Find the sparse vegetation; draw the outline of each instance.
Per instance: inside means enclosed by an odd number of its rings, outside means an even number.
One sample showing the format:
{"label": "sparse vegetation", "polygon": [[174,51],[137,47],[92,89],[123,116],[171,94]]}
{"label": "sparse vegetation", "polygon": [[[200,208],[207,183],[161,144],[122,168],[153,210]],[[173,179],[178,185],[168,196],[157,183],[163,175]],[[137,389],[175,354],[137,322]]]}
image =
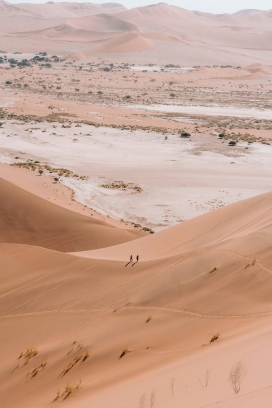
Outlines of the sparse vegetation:
{"label": "sparse vegetation", "polygon": [[150,397],[150,408],[154,408],[155,404],[156,394],[156,389],[153,389]]}
{"label": "sparse vegetation", "polygon": [[142,394],[139,401],[139,408],[144,408],[145,403],[146,399],[146,395],[144,394]]}
{"label": "sparse vegetation", "polygon": [[119,359],[123,358],[129,351],[128,348],[124,348],[126,349],[123,349],[122,353],[120,354]]}
{"label": "sparse vegetation", "polygon": [[181,133],[181,137],[183,138],[187,138],[191,137],[191,134],[187,132],[185,132],[185,131]]}
{"label": "sparse vegetation", "polygon": [[35,367],[32,371],[27,374],[27,378],[29,375],[32,379],[34,377],[43,370],[44,370],[47,365],[48,365],[48,361],[46,360],[44,360],[44,361]]}
{"label": "sparse vegetation", "polygon": [[200,384],[204,387],[207,387],[209,383],[210,375],[210,369],[207,369],[205,373],[204,379],[204,383],[203,384],[201,380],[199,380]]}
{"label": "sparse vegetation", "polygon": [[220,334],[214,334],[211,339],[210,342],[211,343],[212,343],[218,340],[220,336]]}
{"label": "sparse vegetation", "polygon": [[111,189],[119,189],[125,191],[130,191],[141,192],[143,191],[142,188],[133,183],[125,183],[122,181],[116,181],[114,182],[100,185],[102,186],[100,187]]}
{"label": "sparse vegetation", "polygon": [[171,378],[170,387],[172,396],[174,396],[174,389],[175,383],[176,381],[174,377]]}
{"label": "sparse vegetation", "polygon": [[229,142],[229,146],[236,146],[237,142],[237,141],[232,140]]}
{"label": "sparse vegetation", "polygon": [[243,361],[239,361],[238,363],[234,365],[230,371],[229,378],[230,385],[231,385],[235,394],[238,394],[240,390],[242,381],[247,373],[247,371],[245,365]]}
{"label": "sparse vegetation", "polygon": [[80,379],[80,381],[76,383],[72,383],[68,382],[68,383],[63,391],[58,391],[55,399],[53,400],[56,401],[60,399],[64,400],[66,399],[74,393],[81,388],[82,381]]}
{"label": "sparse vegetation", "polygon": [[90,356],[90,352],[88,351],[87,351],[83,354],[81,354],[77,356],[71,361],[70,362],[63,370],[61,374],[61,377],[65,376],[67,373],[79,363],[81,362],[85,362]]}
{"label": "sparse vegetation", "polygon": [[18,360],[22,358],[24,359],[24,365],[27,365],[31,359],[35,357],[38,353],[37,349],[35,348],[29,348],[24,352],[22,351],[19,356],[18,359]]}

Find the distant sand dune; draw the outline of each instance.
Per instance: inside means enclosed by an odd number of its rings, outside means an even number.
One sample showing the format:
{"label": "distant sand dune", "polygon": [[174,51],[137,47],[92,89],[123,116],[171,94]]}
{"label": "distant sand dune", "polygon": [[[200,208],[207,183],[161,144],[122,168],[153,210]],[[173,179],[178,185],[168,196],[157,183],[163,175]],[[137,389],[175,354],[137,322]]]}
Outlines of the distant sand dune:
{"label": "distant sand dune", "polygon": [[[37,41],[37,48],[44,40],[48,49],[52,47],[54,54],[59,47],[65,55],[69,54],[76,58],[85,58],[89,55],[96,54],[145,52],[152,49],[152,59],[168,56],[178,64],[182,58],[185,65],[195,64],[195,54],[200,64],[219,64],[224,63],[246,65],[253,63],[270,64],[272,52],[270,33],[271,21],[271,11],[246,10],[238,13],[216,15],[194,11],[190,11],[163,3],[126,10],[122,6],[109,3],[102,5],[87,3],[64,3],[31,4],[21,4],[12,5],[5,3],[0,3],[0,31],[5,34],[9,33],[20,39],[20,43],[24,41],[22,34]],[[114,41],[115,36],[131,34],[128,41],[123,41],[121,36],[117,39],[118,45],[97,44],[96,41],[105,40]],[[83,46],[82,42],[90,42],[88,50]],[[69,45],[73,41],[73,52],[71,52]],[[146,58],[146,62],[150,62],[147,54],[143,54]],[[2,39],[9,44],[9,37]],[[165,41],[170,44],[165,50]],[[135,37],[135,32],[141,37]],[[74,51],[75,45],[78,50]]]}

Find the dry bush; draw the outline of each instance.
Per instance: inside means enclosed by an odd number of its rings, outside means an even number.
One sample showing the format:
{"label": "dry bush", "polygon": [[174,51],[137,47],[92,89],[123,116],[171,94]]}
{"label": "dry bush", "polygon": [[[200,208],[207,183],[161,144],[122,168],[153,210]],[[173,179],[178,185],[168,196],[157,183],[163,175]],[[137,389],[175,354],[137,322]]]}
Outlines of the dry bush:
{"label": "dry bush", "polygon": [[64,390],[62,391],[59,390],[57,393],[56,398],[53,400],[56,401],[62,398],[64,400],[66,399],[76,391],[81,388],[81,384],[82,382],[81,380],[77,383],[70,383],[69,381],[67,385],[66,385]]}
{"label": "dry bush", "polygon": [[235,394],[238,394],[240,390],[242,381],[247,373],[247,371],[245,365],[243,361],[239,361],[238,363],[234,365],[230,371],[229,378],[230,385],[231,385]]}
{"label": "dry bush", "polygon": [[26,359],[29,359],[37,355],[38,353],[37,349],[35,348],[28,348],[26,352],[21,352],[18,358],[19,359],[23,357]]}
{"label": "dry bush", "polygon": [[209,383],[210,375],[210,369],[208,369],[207,371],[206,369],[204,380],[204,385],[200,379],[199,381],[203,387],[207,387]]}
{"label": "dry bush", "polygon": [[175,381],[176,381],[174,377],[172,377],[171,380],[170,387],[172,396],[174,396],[174,391]]}
{"label": "dry bush", "polygon": [[146,323],[150,322],[152,320],[152,316],[148,316],[147,321],[146,319]]}
{"label": "dry bush", "polygon": [[150,397],[150,408],[153,408],[155,405],[156,389],[153,389]]}
{"label": "dry bush", "polygon": [[119,355],[119,359],[123,358],[129,351],[128,348],[127,348],[123,349],[123,350],[120,356]]}
{"label": "dry bush", "polygon": [[27,374],[27,378],[30,374],[31,378],[35,377],[38,373],[45,369],[46,365],[47,367],[48,361],[46,360],[44,360],[41,364],[37,365],[32,371]]}
{"label": "dry bush", "polygon": [[81,354],[76,357],[71,361],[70,362],[63,370],[61,374],[62,377],[68,373],[74,366],[81,362],[83,362],[87,360],[90,356],[91,355],[89,350],[88,350],[84,353],[86,354]]}
{"label": "dry bush", "polygon": [[67,374],[76,364],[82,360],[82,355],[78,355],[80,356],[75,357],[63,370],[61,374],[61,376],[63,376]]}
{"label": "dry bush", "polygon": [[38,352],[36,348],[28,348],[26,352],[21,352],[18,358],[19,359],[23,358],[22,357],[26,360],[25,361],[24,365],[26,365],[28,364],[30,359],[34,357],[38,354]]}
{"label": "dry bush", "polygon": [[144,408],[146,397],[146,395],[144,394],[142,394],[139,401],[139,408]]}
{"label": "dry bush", "polygon": [[87,360],[87,358],[89,358],[91,354],[90,354],[89,350],[88,352],[87,350],[82,359],[82,363],[83,362]]}
{"label": "dry bush", "polygon": [[218,340],[220,336],[220,334],[217,334],[213,335],[213,336],[210,341],[210,343],[212,343]]}

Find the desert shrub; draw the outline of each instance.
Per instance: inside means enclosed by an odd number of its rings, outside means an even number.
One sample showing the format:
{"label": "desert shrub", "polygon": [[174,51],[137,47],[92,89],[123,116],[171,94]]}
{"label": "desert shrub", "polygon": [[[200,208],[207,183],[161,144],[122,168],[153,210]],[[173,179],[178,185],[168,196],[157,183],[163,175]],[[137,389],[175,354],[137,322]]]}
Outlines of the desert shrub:
{"label": "desert shrub", "polygon": [[214,334],[216,335],[213,335],[210,341],[210,343],[212,343],[218,340],[220,336],[219,334]]}
{"label": "desert shrub", "polygon": [[128,348],[124,348],[126,349],[123,349],[122,353],[120,354],[119,359],[123,358],[129,351]]}
{"label": "desert shrub", "polygon": [[186,138],[190,137],[192,135],[189,133],[184,131],[184,132],[181,133],[181,137]]}
{"label": "desert shrub", "polygon": [[240,390],[241,386],[241,384],[247,372],[245,365],[245,364],[241,361],[234,365],[230,371],[229,378],[230,385],[231,385],[235,394],[238,394]]}

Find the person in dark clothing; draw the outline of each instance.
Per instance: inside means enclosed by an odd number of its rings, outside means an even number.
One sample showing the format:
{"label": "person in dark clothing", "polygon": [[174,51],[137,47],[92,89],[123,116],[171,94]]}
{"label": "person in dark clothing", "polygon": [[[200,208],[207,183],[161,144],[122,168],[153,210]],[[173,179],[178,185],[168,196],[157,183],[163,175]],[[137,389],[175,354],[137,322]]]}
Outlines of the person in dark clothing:
{"label": "person in dark clothing", "polygon": [[130,258],[130,262],[133,262],[133,256],[131,254]]}
{"label": "person in dark clothing", "polygon": [[139,256],[137,254],[136,258],[136,262],[140,261],[139,260]]}

